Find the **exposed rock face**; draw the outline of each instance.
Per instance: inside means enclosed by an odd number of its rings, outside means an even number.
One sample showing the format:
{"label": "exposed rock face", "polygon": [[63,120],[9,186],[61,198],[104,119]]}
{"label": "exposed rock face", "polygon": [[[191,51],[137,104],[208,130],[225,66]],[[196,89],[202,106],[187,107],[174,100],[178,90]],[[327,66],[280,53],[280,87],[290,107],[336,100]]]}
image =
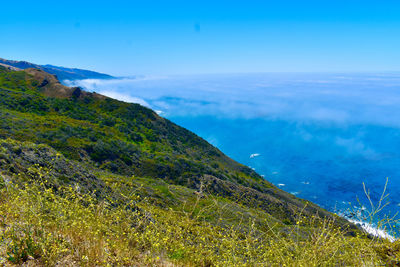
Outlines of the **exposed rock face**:
{"label": "exposed rock face", "polygon": [[7,180],[16,180],[21,179],[18,173],[24,173],[28,174],[34,179],[41,180],[41,175],[38,170],[42,170],[42,175],[46,174],[47,179],[50,178],[49,184],[56,187],[63,185],[72,185],[79,186],[83,190],[89,192],[97,191],[105,193],[104,190],[106,187],[103,181],[99,179],[88,169],[75,162],[70,161],[50,147],[46,145],[38,145],[27,142],[20,142],[9,139],[0,139],[0,174]]}

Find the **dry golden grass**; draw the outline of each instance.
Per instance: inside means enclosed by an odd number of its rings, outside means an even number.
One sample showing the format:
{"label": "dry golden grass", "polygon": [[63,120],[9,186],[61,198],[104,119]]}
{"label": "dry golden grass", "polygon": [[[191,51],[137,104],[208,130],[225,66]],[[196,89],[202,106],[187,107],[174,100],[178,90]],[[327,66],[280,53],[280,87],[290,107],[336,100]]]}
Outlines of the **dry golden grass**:
{"label": "dry golden grass", "polygon": [[[372,240],[360,235],[353,237],[347,235],[345,230],[336,228],[333,223],[328,221],[319,222],[299,216],[298,224],[285,231],[277,230],[274,225],[266,225],[269,231],[261,231],[249,220],[247,227],[235,226],[227,228],[212,224],[200,219],[201,210],[196,212],[182,212],[159,208],[146,202],[135,195],[123,196],[126,200],[124,205],[118,205],[111,200],[99,201],[91,196],[80,194],[76,188],[70,187],[59,189],[57,193],[40,183],[27,185],[22,188],[10,183],[1,190],[0,200],[1,246],[1,261],[8,264],[21,264],[28,261],[30,265],[63,266],[131,266],[135,265],[162,266],[352,266],[373,266],[385,264],[392,258],[393,264],[399,254],[396,250],[397,244],[378,239]],[[211,209],[212,205],[203,209]]]}

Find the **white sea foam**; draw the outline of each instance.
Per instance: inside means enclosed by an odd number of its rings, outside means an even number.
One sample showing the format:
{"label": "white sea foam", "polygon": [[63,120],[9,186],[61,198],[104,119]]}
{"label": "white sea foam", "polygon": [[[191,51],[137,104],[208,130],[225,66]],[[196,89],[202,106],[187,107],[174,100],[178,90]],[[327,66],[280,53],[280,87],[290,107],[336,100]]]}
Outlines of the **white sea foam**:
{"label": "white sea foam", "polygon": [[282,187],[286,185],[282,183],[278,183],[280,184],[276,184],[280,187]]}
{"label": "white sea foam", "polygon": [[388,233],[384,230],[373,226],[372,224],[356,220],[346,218],[346,219],[355,224],[360,226],[363,230],[372,235],[376,237],[378,237],[386,239],[392,242],[396,241],[396,238]]}

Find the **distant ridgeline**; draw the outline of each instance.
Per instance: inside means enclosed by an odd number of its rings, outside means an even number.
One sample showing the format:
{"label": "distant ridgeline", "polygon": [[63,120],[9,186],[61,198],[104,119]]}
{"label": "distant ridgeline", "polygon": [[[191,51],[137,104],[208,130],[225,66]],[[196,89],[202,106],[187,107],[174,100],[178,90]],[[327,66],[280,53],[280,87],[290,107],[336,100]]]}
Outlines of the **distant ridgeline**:
{"label": "distant ridgeline", "polygon": [[50,65],[40,65],[24,61],[20,61],[8,60],[0,58],[0,65],[7,67],[7,66],[14,67],[14,70],[22,70],[30,68],[40,69],[46,71],[46,72],[57,76],[60,81],[65,80],[90,79],[106,79],[115,78],[111,76],[106,74],[105,74],[92,71],[74,68],[68,68]]}
{"label": "distant ridgeline", "polygon": [[[281,190],[264,179],[250,168],[236,162],[195,134],[159,116],[152,110],[137,104],[126,103],[94,93],[85,92],[80,89],[63,86],[56,77],[44,71],[42,66],[38,69],[31,68],[21,71],[12,70],[0,65],[0,140],[8,140],[18,144],[6,146],[7,142],[3,141],[4,157],[0,157],[0,173],[10,180],[20,183],[18,173],[26,173],[30,165],[38,164],[46,167],[47,153],[58,153],[67,159],[67,163],[58,163],[47,181],[51,187],[72,184],[89,191],[93,189],[104,192],[111,192],[104,177],[120,177],[119,180],[135,184],[138,180],[147,187],[147,193],[155,198],[160,205],[173,207],[181,205],[188,197],[187,192],[199,195],[210,195],[228,203],[232,209],[229,216],[233,216],[241,210],[240,217],[247,217],[259,221],[272,220],[282,226],[295,225],[299,215],[313,217],[317,214],[324,218],[335,218],[335,223],[341,226],[349,226],[348,222],[308,201],[303,200]],[[69,69],[48,67],[60,77],[65,78],[77,77],[83,73],[78,71],[69,74]],[[15,62],[11,65],[22,69],[27,67],[29,63]],[[167,189],[160,190],[160,183],[166,188],[181,188],[173,195]],[[40,144],[41,148],[32,149],[33,144]],[[74,167],[64,171],[72,162]]]}

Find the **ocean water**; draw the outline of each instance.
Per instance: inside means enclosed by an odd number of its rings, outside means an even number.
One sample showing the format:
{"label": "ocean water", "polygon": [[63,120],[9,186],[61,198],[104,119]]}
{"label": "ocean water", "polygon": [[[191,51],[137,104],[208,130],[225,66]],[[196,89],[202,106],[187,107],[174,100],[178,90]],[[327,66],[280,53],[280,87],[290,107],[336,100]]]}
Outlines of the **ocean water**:
{"label": "ocean water", "polygon": [[314,202],[329,210],[350,215],[348,209],[363,210],[371,208],[364,191],[363,182],[368,189],[373,202],[378,203],[387,178],[388,204],[379,215],[392,215],[400,210],[400,73],[324,73],[318,74],[292,73],[270,73],[268,74],[242,74],[122,78],[114,80],[95,80],[65,81],[66,84],[82,86],[89,91],[95,91],[125,101],[138,103],[153,108],[161,115],[194,132],[234,159],[253,168],[267,179],[284,190],[303,198]]}

